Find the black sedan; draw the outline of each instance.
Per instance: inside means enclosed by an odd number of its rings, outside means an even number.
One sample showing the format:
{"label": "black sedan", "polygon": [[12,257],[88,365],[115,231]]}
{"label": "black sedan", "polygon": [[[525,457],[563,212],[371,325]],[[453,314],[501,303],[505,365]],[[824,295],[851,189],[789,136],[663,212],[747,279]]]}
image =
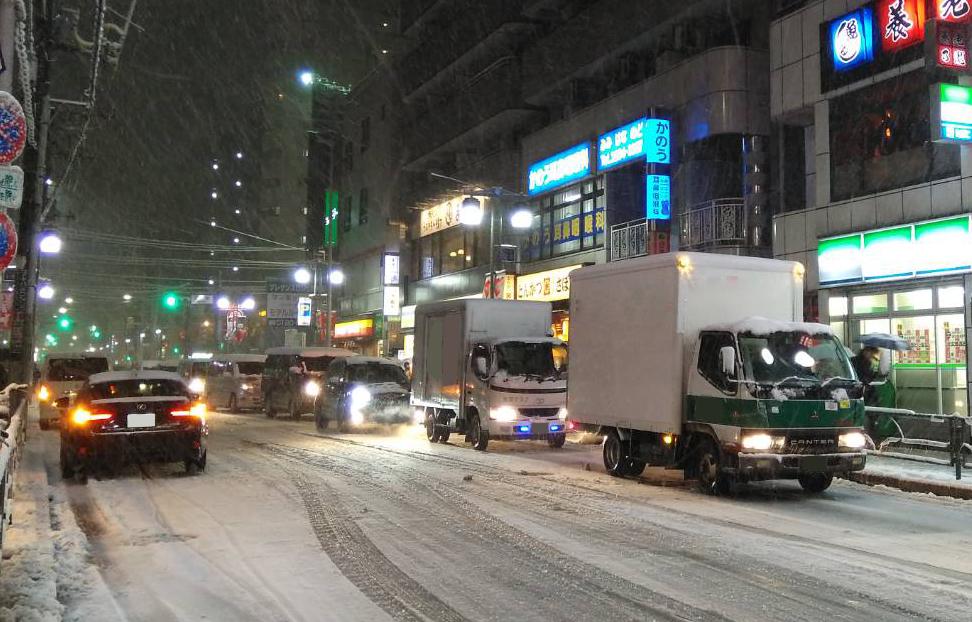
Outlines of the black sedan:
{"label": "black sedan", "polygon": [[179,375],[170,372],[138,370],[93,374],[78,392],[61,427],[60,465],[64,479],[78,476],[82,481],[94,467],[111,469],[119,465],[132,462],[183,462],[188,473],[205,469],[207,453],[205,440],[208,433],[205,403],[199,402]]}
{"label": "black sedan", "polygon": [[325,430],[333,420],[340,429],[349,430],[367,423],[406,423],[412,420],[410,401],[410,383],[400,362],[394,359],[358,356],[334,359],[327,369],[325,390],[318,402],[315,421],[318,430]]}

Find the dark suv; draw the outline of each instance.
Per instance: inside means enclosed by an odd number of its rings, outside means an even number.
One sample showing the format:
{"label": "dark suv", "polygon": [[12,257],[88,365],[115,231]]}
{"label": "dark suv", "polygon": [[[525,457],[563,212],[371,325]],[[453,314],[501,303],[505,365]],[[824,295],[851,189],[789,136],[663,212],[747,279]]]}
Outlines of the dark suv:
{"label": "dark suv", "polygon": [[355,355],[351,351],[337,348],[315,347],[279,347],[268,349],[261,383],[266,417],[274,418],[278,412],[285,412],[297,421],[303,413],[314,413],[318,398],[324,390],[323,377],[326,370],[333,360]]}
{"label": "dark suv", "polygon": [[358,356],[335,359],[327,369],[326,389],[318,403],[318,408],[315,412],[315,424],[320,431],[326,429],[332,420],[343,430],[368,422],[389,423],[403,423],[412,421],[412,411],[410,405],[410,382],[400,362],[394,359]]}

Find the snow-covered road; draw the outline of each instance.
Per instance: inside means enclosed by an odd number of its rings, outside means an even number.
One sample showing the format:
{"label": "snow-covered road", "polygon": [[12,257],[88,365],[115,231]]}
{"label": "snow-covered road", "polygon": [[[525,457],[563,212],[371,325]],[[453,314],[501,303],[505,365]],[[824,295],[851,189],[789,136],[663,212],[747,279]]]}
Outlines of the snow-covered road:
{"label": "snow-covered road", "polygon": [[665,486],[604,476],[598,446],[571,443],[557,452],[540,443],[491,443],[488,453],[475,452],[455,437],[449,445],[430,445],[417,428],[367,435],[317,435],[311,422],[268,420],[254,414],[214,414],[211,419],[209,466],[202,476],[184,476],[181,466],[134,468],[84,486],[60,481],[56,470],[57,434],[35,432],[31,442],[42,444],[49,478],[88,540],[91,559],[107,589],[58,584],[58,598],[71,610],[96,611],[106,620],[564,620],[969,620],[972,616],[972,502],[936,498],[840,482],[818,498],[807,498],[793,482],[752,485],[730,499],[708,498],[683,485],[672,473],[647,473]]}

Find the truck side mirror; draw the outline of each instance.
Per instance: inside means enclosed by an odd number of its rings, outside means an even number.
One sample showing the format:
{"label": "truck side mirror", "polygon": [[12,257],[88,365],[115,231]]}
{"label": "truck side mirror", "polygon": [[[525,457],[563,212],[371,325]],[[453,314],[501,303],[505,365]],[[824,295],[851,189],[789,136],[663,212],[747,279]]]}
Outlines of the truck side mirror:
{"label": "truck side mirror", "polygon": [[474,364],[477,375],[484,379],[489,376],[489,371],[487,362],[486,358],[481,356],[474,357]]}
{"label": "truck side mirror", "polygon": [[736,368],[736,352],[734,347],[730,346],[724,346],[719,349],[721,369],[722,373],[729,377],[734,377]]}

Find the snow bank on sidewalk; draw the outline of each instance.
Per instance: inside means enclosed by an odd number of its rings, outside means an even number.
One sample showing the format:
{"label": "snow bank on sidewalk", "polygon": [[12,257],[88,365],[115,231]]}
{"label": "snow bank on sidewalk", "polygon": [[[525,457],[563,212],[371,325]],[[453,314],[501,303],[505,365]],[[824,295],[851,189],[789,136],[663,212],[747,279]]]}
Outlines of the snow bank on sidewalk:
{"label": "snow bank on sidewalk", "polygon": [[956,480],[953,466],[934,464],[895,458],[884,457],[870,453],[867,458],[866,473],[877,475],[892,476],[911,480],[943,483],[972,490],[972,469],[963,469],[962,480]]}

